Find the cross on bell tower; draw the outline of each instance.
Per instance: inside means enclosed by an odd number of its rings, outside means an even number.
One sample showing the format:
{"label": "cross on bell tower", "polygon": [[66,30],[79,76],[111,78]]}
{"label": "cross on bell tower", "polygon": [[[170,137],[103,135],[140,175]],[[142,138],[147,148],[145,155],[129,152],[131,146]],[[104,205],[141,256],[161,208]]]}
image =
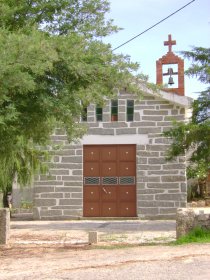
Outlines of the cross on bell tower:
{"label": "cross on bell tower", "polygon": [[[156,84],[161,85],[163,85],[163,76],[169,76],[168,84],[171,88],[165,86],[164,91],[171,92],[175,93],[179,95],[184,95],[184,60],[179,57],[173,53],[172,48],[173,45],[176,45],[176,40],[172,40],[172,37],[170,33],[168,36],[168,41],[164,41],[164,46],[168,46],[168,50],[167,54],[163,56],[158,60],[156,62]],[[178,76],[178,84],[176,87],[172,87],[174,84],[173,76]],[[168,66],[166,73],[163,73],[163,65],[165,68],[165,65]],[[176,67],[177,71],[174,70],[174,67]]]}
{"label": "cross on bell tower", "polygon": [[176,45],[176,40],[172,40],[171,38],[171,34],[169,34],[168,37],[168,41],[164,41],[164,45],[167,46],[168,46],[168,52],[172,52],[172,45]]}

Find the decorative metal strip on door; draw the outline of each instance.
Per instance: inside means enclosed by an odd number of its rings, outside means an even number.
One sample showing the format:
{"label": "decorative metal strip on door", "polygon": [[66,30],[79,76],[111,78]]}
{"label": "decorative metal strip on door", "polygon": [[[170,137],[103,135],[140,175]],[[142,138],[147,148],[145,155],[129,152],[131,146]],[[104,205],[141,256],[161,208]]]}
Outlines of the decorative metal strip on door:
{"label": "decorative metal strip on door", "polygon": [[100,185],[100,177],[84,177],[84,184],[87,185]]}
{"label": "decorative metal strip on door", "polygon": [[134,185],[135,183],[135,177],[133,176],[127,176],[123,177],[119,177],[119,184],[122,185]]}
{"label": "decorative metal strip on door", "polygon": [[105,185],[117,185],[118,183],[118,177],[102,177],[102,184]]}

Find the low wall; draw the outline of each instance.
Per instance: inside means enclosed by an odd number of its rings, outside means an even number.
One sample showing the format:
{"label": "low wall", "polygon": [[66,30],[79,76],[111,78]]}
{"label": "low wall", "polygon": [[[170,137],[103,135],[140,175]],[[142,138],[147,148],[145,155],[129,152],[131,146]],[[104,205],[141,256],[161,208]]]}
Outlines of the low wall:
{"label": "low wall", "polygon": [[10,232],[10,212],[8,208],[0,208],[0,244],[7,244],[9,240]]}
{"label": "low wall", "polygon": [[184,235],[186,235],[191,230],[196,227],[200,227],[208,229],[210,229],[210,207],[205,207],[207,208],[179,208],[177,209],[176,220],[176,237],[177,239]]}

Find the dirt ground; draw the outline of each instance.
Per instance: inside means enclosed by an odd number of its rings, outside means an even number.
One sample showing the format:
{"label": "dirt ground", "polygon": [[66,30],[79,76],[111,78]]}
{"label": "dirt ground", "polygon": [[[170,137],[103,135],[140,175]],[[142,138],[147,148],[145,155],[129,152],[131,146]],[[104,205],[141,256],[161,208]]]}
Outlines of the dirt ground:
{"label": "dirt ground", "polygon": [[[35,226],[34,222],[11,222],[11,237],[8,245],[0,246],[0,280],[36,280],[61,280],[68,279],[72,280],[81,279],[89,280],[102,279],[127,279],[164,280],[189,279],[204,280],[209,279],[210,271],[210,244],[177,246],[170,246],[162,244],[175,238],[175,234],[174,230],[165,231],[153,230],[147,226],[144,231],[123,232],[119,229],[114,231],[106,230],[102,230],[105,225],[100,225],[99,238],[98,244],[88,244],[88,231],[83,229],[75,230],[77,223],[72,223],[73,230],[66,230],[67,223],[59,222],[43,222]],[[84,222],[85,228],[89,225]],[[160,223],[162,229],[165,225]],[[151,242],[159,245],[151,245]]]}

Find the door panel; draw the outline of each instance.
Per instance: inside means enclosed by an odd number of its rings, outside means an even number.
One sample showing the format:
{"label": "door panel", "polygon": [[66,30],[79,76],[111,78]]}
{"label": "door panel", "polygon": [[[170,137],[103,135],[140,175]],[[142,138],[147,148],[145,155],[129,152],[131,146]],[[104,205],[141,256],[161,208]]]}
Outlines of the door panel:
{"label": "door panel", "polygon": [[120,186],[119,191],[120,202],[121,201],[135,201],[136,197],[136,187],[134,186]]}
{"label": "door panel", "polygon": [[101,208],[102,213],[102,217],[116,217],[117,215],[117,206],[115,202],[103,202],[101,206],[103,207],[101,207],[102,209]]}
{"label": "door panel", "polygon": [[87,162],[84,167],[84,176],[93,177],[98,177],[100,175],[99,170],[99,162]]}
{"label": "door panel", "polygon": [[84,161],[98,161],[99,159],[99,147],[91,146],[85,146],[84,153],[83,151],[84,157]]}
{"label": "door panel", "polygon": [[136,155],[136,148],[135,146],[125,145],[127,146],[123,145],[120,147],[119,148],[119,160],[122,161],[133,161],[135,159]]}
{"label": "door panel", "polygon": [[102,201],[116,201],[117,197],[117,187],[115,186],[101,186],[102,190],[101,188],[101,195]]}
{"label": "door panel", "polygon": [[101,187],[97,186],[85,186],[84,189],[84,198],[85,196],[86,200],[91,201],[99,201],[100,195],[99,196],[100,192],[100,189],[99,188]]}
{"label": "door panel", "polygon": [[99,217],[100,215],[100,203],[98,202],[85,202],[84,205],[84,216],[89,217]]}
{"label": "door panel", "polygon": [[119,176],[135,176],[136,172],[136,166],[135,162],[120,162],[119,165]]}
{"label": "door panel", "polygon": [[122,217],[135,217],[136,215],[136,206],[134,202],[123,202],[119,204],[119,215]]}
{"label": "door panel", "polygon": [[101,174],[103,178],[104,177],[117,176],[117,163],[115,162],[102,162],[101,166],[102,166]]}
{"label": "door panel", "polygon": [[101,152],[101,157],[102,161],[116,161],[117,159],[117,147],[111,145],[106,147],[102,147]]}

